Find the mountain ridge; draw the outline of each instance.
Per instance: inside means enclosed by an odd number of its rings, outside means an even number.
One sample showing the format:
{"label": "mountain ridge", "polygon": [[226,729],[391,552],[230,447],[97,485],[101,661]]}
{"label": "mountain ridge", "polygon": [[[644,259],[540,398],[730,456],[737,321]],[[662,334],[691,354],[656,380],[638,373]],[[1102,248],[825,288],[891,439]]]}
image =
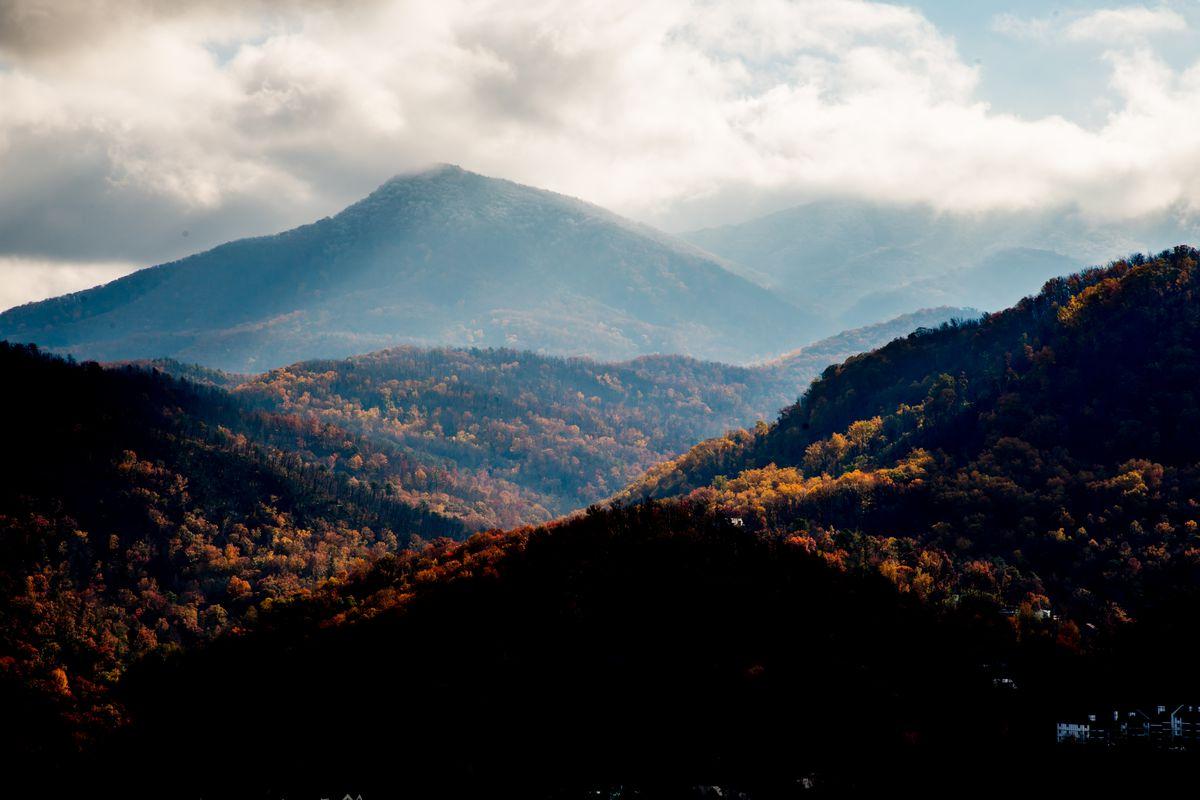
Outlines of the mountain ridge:
{"label": "mountain ridge", "polygon": [[166,264],[148,268],[96,288],[0,313],[0,335],[101,361],[167,357],[246,373],[310,358],[346,356],[397,344],[468,346],[489,345],[613,359],[657,352],[678,352],[714,360],[741,361],[767,357],[807,339],[816,326],[809,315],[732,272],[715,256],[583,201],[446,166],[394,177],[338,214],[278,234],[239,240]]}
{"label": "mountain ridge", "polygon": [[[510,786],[517,795],[562,796],[562,785],[617,786],[656,797],[664,786],[693,787],[670,796],[707,796],[714,780],[763,797],[793,797],[805,780],[836,795],[886,795],[902,772],[934,796],[957,796],[981,775],[1005,797],[1035,784],[1078,788],[1081,777],[1109,790],[1115,778],[1145,788],[1141,766],[1192,765],[1182,752],[1158,760],[1153,739],[1091,748],[1053,747],[1055,722],[1079,707],[1137,708],[1148,694],[1185,697],[1193,690],[1200,591],[1200,424],[1200,251],[1183,248],[1062,277],[1005,312],[913,335],[835,366],[774,425],[757,427],[723,473],[679,497],[604,506],[543,526],[497,531],[380,559],[369,569],[272,614],[249,636],[130,675],[142,725],[140,746],[194,750],[215,739],[228,744],[229,719],[242,714],[236,749],[275,748],[256,781],[278,785],[277,764],[342,763],[387,764],[367,785],[411,784],[414,794],[479,794]],[[435,688],[413,696],[387,691],[376,704],[331,702],[360,675],[368,663],[402,685]],[[485,746],[461,749],[461,718],[483,719]],[[311,730],[387,732],[351,741],[335,733],[313,743]],[[526,755],[533,749],[552,766],[530,777]],[[276,682],[229,681],[230,675],[282,675]],[[388,755],[400,752],[417,768],[397,771]],[[325,685],[329,702],[295,703]],[[395,728],[407,714],[432,723]],[[269,730],[304,731],[282,740]]]}

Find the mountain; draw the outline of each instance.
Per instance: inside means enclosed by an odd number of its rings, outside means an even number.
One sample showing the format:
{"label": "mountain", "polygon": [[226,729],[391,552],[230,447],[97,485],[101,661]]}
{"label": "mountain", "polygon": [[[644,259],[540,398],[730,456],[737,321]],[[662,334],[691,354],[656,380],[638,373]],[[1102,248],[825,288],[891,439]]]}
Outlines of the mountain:
{"label": "mountain", "polygon": [[546,521],[609,497],[653,465],[679,454],[700,440],[774,416],[780,408],[790,404],[825,367],[920,328],[975,315],[970,309],[929,309],[827,339],[764,364],[741,367],[677,356],[646,356],[631,361],[613,363],[500,349],[396,348],[347,359],[302,362],[259,375],[239,378],[170,362],[156,362],[151,365],[185,378],[228,387],[241,402],[273,413],[335,425],[361,435],[388,453],[403,452],[410,466],[404,470],[393,454],[387,481],[397,496],[463,520],[470,527],[502,527]]}
{"label": "mountain", "polygon": [[[129,783],[129,759],[139,757],[141,783],[127,794],[161,794],[162,780],[199,797],[352,792],[422,796],[791,796],[805,791],[876,796],[894,787],[897,773],[932,796],[1010,794],[1030,785],[1099,790],[1177,781],[1195,762],[1178,752],[1051,749],[1055,719],[1085,704],[1115,707],[1186,696],[1193,690],[1200,615],[1200,251],[1182,247],[1049,281],[1041,292],[1000,313],[923,330],[830,367],[775,423],[710,441],[648,475],[618,501],[543,526],[489,531],[379,556],[240,615],[240,627],[214,639],[146,649],[120,672],[104,735],[37,775],[85,782],[94,792]],[[114,562],[115,598],[141,604],[150,622],[195,596],[188,582],[168,592],[148,591],[140,580],[163,559],[143,556],[155,537],[118,555],[69,557],[93,535],[65,518],[55,538],[26,537],[45,566],[12,573],[11,587],[65,630],[17,649],[28,659],[65,657],[55,641],[111,641],[86,634],[93,618],[53,604],[38,575]],[[265,571],[320,562],[295,538],[320,520],[290,527],[269,515],[213,540],[216,514],[205,513],[167,537],[166,558],[200,556],[207,570],[223,569],[255,542],[287,550],[247,561]],[[23,685],[0,674],[7,707],[21,709],[14,733],[39,724],[35,699],[50,691],[68,709],[77,683],[34,660]],[[17,498],[58,495],[21,482],[20,465],[58,462],[82,427],[40,395],[31,420],[62,426],[53,451],[21,450],[11,469]],[[234,405],[212,435],[227,438],[265,412],[264,434],[310,428],[307,417]],[[138,476],[129,502],[153,500],[154,465],[119,455],[115,464]],[[235,609],[246,588],[222,574],[195,583]],[[54,369],[112,380],[167,381],[161,376],[54,363]],[[49,396],[69,405],[95,387],[50,384]],[[165,403],[160,419],[187,420],[191,403]],[[380,508],[388,492],[358,491],[359,508]],[[239,498],[240,473],[220,471],[214,479]],[[334,487],[362,487],[333,459]],[[333,424],[322,441],[352,440],[357,433]],[[180,769],[179,752],[220,769]],[[46,751],[24,756],[19,767],[44,767]],[[228,405],[237,398],[211,386],[198,389]],[[173,520],[171,502],[153,501],[150,509]],[[148,510],[127,524],[159,524]],[[16,531],[41,529],[32,515]],[[30,752],[15,733],[11,752]]]}
{"label": "mountain", "polygon": [[965,303],[977,308],[995,310],[1009,306],[1026,296],[1036,294],[1047,280],[1079,270],[1083,262],[1055,252],[1031,248],[1009,248],[988,254],[966,266],[927,278],[917,278],[897,287],[869,291],[858,299],[838,317],[847,324],[859,324],[878,319],[878,315],[898,314],[908,309],[932,303]]}
{"label": "mountain", "polygon": [[[1054,721],[1083,703],[1118,708],[1194,692],[1200,609],[1200,252],[1183,247],[1050,281],[1040,294],[998,314],[917,333],[830,368],[776,423],[730,439],[715,475],[712,443],[668,468],[680,475],[672,499],[612,504],[540,528],[494,531],[380,559],[372,567],[261,617],[248,635],[139,667],[124,684],[132,721],[124,748],[177,775],[170,753],[256,752],[237,771],[189,775],[198,795],[221,796],[263,785],[285,790],[341,781],[347,764],[363,790],[430,796],[788,797],[808,793],[877,796],[895,788],[897,774],[930,796],[1009,796],[1033,784],[1063,792],[1084,785],[1097,794],[1191,780],[1195,755],[1142,747],[1053,748]],[[368,683],[369,703],[345,697],[355,683]],[[119,746],[99,756],[98,764],[123,764]]]}
{"label": "mountain", "polygon": [[800,529],[817,548],[841,558],[864,549],[900,585],[934,598],[981,590],[1013,608],[1028,604],[1096,628],[1118,628],[1126,622],[1161,613],[1162,604],[1200,584],[1198,514],[1200,503],[1200,307],[1197,280],[1200,252],[1180,246],[1153,258],[1138,257],[1049,282],[1040,294],[996,315],[915,334],[830,368],[772,425],[706,442],[673,462],[658,466],[622,496],[625,500],[693,494],[760,529]]}
{"label": "mountain", "polygon": [[771,356],[813,337],[814,317],[727,270],[719,260],[667,236],[571,198],[446,166],[395,178],[338,215],[277,235],[236,241],[175,262],[149,268],[94,289],[12,309],[0,315],[0,338],[29,342],[85,358],[109,361],[166,357],[239,372],[256,372],[305,359],[339,357],[405,343],[463,346],[495,346],[614,359],[664,351],[733,362]]}
{"label": "mountain", "polygon": [[1166,214],[1115,225],[1094,223],[1072,212],[939,213],[925,206],[896,206],[846,200],[809,203],[742,223],[681,234],[684,239],[728,260],[735,270],[795,303],[820,297],[832,327],[854,327],[918,308],[939,305],[961,305],[996,312],[1039,290],[1043,282],[1120,253],[1151,251],[1181,241],[1200,242],[1200,227],[1185,215]]}
{"label": "mountain", "polygon": [[769,415],[792,399],[820,365],[913,329],[960,315],[956,309],[935,309],[843,335],[760,367],[738,367],[674,356],[653,356],[617,365],[510,351],[399,348],[345,360],[303,363],[256,376],[239,376],[171,361],[106,367],[78,363],[0,341],[0,377],[16,390],[0,394],[0,412],[11,424],[0,474],[0,699],[9,712],[0,728],[0,761],[37,741],[44,751],[106,736],[126,722],[119,687],[131,665],[195,648],[254,627],[260,615],[338,583],[391,552],[467,538],[473,529],[542,521],[602,499],[650,466],[708,435]]}

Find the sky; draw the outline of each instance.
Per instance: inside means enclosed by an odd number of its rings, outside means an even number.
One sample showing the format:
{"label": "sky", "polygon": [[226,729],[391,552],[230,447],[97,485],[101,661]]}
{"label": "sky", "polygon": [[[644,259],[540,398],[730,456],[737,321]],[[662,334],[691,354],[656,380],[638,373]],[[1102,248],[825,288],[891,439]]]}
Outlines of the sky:
{"label": "sky", "polygon": [[335,213],[393,175],[440,162],[581,197],[672,232],[738,220],[797,203],[835,196],[931,206],[956,214],[1021,209],[1071,209],[1103,223],[1158,213],[1200,212],[1200,0],[1136,4],[932,0],[902,4],[848,0],[362,0],[353,3],[304,0],[0,0],[0,308],[85,287],[239,237],[279,231]]}

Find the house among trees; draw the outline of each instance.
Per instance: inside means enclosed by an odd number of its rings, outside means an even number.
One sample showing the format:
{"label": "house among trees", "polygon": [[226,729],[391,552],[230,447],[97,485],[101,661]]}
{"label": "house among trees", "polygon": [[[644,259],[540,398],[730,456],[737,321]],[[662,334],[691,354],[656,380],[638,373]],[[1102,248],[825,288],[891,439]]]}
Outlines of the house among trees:
{"label": "house among trees", "polygon": [[1059,744],[1093,744],[1116,746],[1142,742],[1159,749],[1191,749],[1200,744],[1200,705],[1183,705],[1173,706],[1157,705],[1149,712],[1138,709],[1114,710],[1106,714],[1092,714],[1058,721],[1056,727],[1056,739]]}

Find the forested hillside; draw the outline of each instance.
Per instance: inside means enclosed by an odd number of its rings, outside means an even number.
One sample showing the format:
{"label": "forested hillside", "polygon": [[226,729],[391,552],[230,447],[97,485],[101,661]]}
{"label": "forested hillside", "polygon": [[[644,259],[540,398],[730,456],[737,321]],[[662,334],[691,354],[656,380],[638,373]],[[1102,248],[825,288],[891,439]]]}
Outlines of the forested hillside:
{"label": "forested hillside", "polygon": [[622,495],[626,499],[687,494],[743,518],[756,529],[790,531],[832,558],[868,558],[905,589],[943,600],[979,591],[1013,607],[1044,609],[1093,625],[1114,625],[1149,612],[1156,603],[1200,579],[1200,349],[1200,307],[1197,303],[1197,251],[1181,247],[1152,258],[1136,258],[1049,282],[1041,294],[999,314],[909,337],[831,368],[774,424],[704,443],[679,459],[657,468]]}
{"label": "forested hillside", "polygon": [[842,336],[765,368],[741,368],[678,357],[652,357],[617,365],[512,352],[399,349],[343,361],[309,363],[251,378],[168,361],[104,368],[62,360],[29,347],[0,343],[0,373],[11,390],[0,402],[10,426],[0,487],[0,666],[5,694],[37,720],[69,720],[62,730],[106,729],[123,714],[108,691],[129,664],[149,654],[190,647],[252,623],[261,609],[425,539],[460,538],[471,529],[542,521],[601,499],[651,465],[703,437],[765,415],[788,401],[814,362],[953,314],[941,308]]}
{"label": "forested hillside", "polygon": [[[1182,248],[1050,282],[1041,294],[1001,314],[912,336],[832,368],[777,423],[697,450],[637,490],[685,495],[599,509],[549,526],[486,534],[384,559],[372,569],[266,616],[253,634],[196,655],[146,664],[127,684],[135,720],[126,747],[168,742],[202,751],[236,712],[255,721],[222,742],[268,742],[270,768],[250,764],[248,781],[283,786],[346,780],[332,765],[363,758],[356,785],[424,793],[510,791],[527,796],[706,796],[697,786],[764,797],[789,796],[799,786],[876,795],[895,787],[896,775],[935,794],[980,790],[1011,794],[1035,780],[1052,791],[1132,789],[1180,779],[1193,762],[1167,755],[1049,751],[1055,715],[1080,703],[1124,703],[1193,692],[1200,577],[1200,464],[1197,460],[1200,317],[1198,252]],[[366,663],[420,692],[389,694],[371,705],[293,702],[321,680],[348,684]],[[222,677],[239,670],[288,676],[271,688],[231,689]],[[283,730],[369,731],[364,738],[268,736],[281,719]],[[164,703],[179,684],[192,688],[187,697]],[[220,780],[199,781],[207,793],[221,794]],[[461,740],[464,718],[478,737]]]}
{"label": "forested hillside", "polygon": [[[846,332],[756,367],[740,367],[676,356],[649,356],[618,364],[506,350],[398,348],[348,359],[305,362],[244,379],[171,362],[149,362],[158,369],[231,388],[239,399],[260,409],[356,431],[389,453],[403,452],[408,461],[391,460],[385,467],[395,495],[461,519],[472,527],[503,527],[545,521],[606,498],[658,463],[681,453],[700,440],[774,416],[793,401],[824,367],[918,329],[976,315],[969,309],[936,308],[910,314],[874,326]],[[353,472],[359,464],[350,453],[339,465]]]}
{"label": "forested hillside", "polygon": [[[968,610],[943,622],[914,596],[901,594],[884,578],[837,569],[795,542],[738,529],[722,516],[684,505],[653,504],[632,509],[600,510],[550,527],[478,534],[468,541],[382,560],[374,569],[312,598],[265,614],[256,632],[192,655],[143,664],[124,686],[134,724],[110,748],[99,752],[93,774],[110,777],[123,752],[143,752],[157,775],[180,749],[205,763],[227,752],[255,752],[226,770],[188,773],[187,786],[205,797],[231,797],[263,786],[289,796],[311,790],[425,797],[506,796],[536,798],[636,797],[793,796],[805,778],[827,793],[847,788],[881,788],[893,768],[918,781],[936,774],[948,784],[955,761],[928,775],[917,742],[941,749],[959,740],[961,703],[973,707],[972,747],[1004,747],[1006,726],[1028,724],[1010,695],[993,690],[993,673],[979,666],[979,656],[1021,653],[998,616],[977,623]],[[880,769],[863,772],[863,758]]]}
{"label": "forested hillside", "polygon": [[[349,447],[371,459],[383,453],[341,429],[247,409],[225,393],[135,368],[113,369],[69,363],[28,348],[0,343],[0,372],[8,389],[0,397],[0,413],[8,423],[0,474],[0,685],[6,710],[4,745],[63,718],[79,733],[116,724],[122,712],[109,695],[127,665],[150,652],[189,647],[252,623],[258,610],[412,544],[415,537],[461,536],[462,524],[397,501],[372,482],[328,467],[331,458]],[[47,707],[26,730],[24,710]]]}
{"label": "forested hillside", "polygon": [[[1063,703],[1142,700],[1147,686],[1176,697],[1193,690],[1200,556],[1200,465],[1197,461],[1200,253],[1183,248],[1049,282],[1041,294],[1002,313],[915,334],[831,368],[776,423],[705,444],[647,477],[623,497],[677,496],[600,508],[542,527],[488,532],[383,556],[351,573],[259,608],[241,632],[200,648],[150,649],[120,681],[120,733],[83,755],[97,785],[118,784],[129,753],[148,754],[148,775],[177,774],[170,754],[183,751],[203,761],[252,750],[259,756],[218,772],[191,773],[185,783],[206,796],[235,796],[253,790],[401,791],[415,795],[513,793],[534,797],[699,793],[698,786],[782,797],[807,784],[828,791],[886,792],[901,770],[920,786],[944,792],[980,783],[1014,792],[1035,776],[1052,789],[1115,787],[1127,775],[1106,758],[1044,752],[1040,746]],[[365,378],[322,377],[321,393],[374,384],[374,371]],[[1165,756],[1137,770],[1162,780],[1186,766]],[[499,370],[512,355],[502,354],[471,369]]]}

